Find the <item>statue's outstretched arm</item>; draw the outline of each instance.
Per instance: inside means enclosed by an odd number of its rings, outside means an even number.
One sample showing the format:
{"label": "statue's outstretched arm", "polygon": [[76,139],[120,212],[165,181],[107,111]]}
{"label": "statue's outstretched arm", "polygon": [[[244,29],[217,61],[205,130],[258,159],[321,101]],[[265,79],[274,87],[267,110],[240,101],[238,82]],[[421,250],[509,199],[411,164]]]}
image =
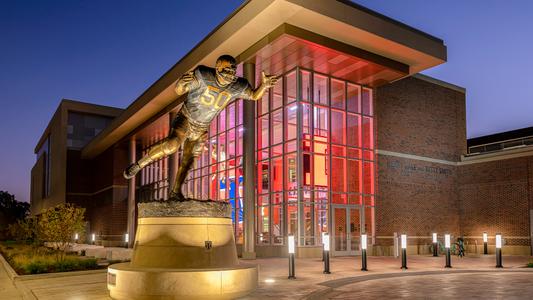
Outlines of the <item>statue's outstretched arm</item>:
{"label": "statue's outstretched arm", "polygon": [[261,83],[259,87],[252,91],[248,98],[248,99],[256,101],[262,98],[262,97],[264,93],[267,89],[272,87],[276,84],[279,79],[280,78],[274,75],[266,75],[263,70],[263,72],[261,72]]}

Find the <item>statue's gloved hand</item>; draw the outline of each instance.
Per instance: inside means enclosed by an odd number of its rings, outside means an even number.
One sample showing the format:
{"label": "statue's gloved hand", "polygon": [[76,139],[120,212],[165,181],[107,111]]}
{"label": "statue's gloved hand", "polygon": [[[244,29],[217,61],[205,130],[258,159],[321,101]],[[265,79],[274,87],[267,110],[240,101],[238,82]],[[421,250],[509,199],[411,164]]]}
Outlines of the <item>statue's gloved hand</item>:
{"label": "statue's gloved hand", "polygon": [[279,77],[274,75],[266,75],[264,71],[262,71],[261,74],[262,78],[261,79],[262,85],[266,88],[270,88],[274,86],[276,86],[275,85],[279,79]]}

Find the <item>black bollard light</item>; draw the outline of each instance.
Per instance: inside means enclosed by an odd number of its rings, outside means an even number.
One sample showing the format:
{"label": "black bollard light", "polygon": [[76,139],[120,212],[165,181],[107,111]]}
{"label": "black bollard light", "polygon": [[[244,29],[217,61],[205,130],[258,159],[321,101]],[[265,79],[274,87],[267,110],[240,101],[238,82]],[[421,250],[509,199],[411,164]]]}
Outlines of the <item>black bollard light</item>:
{"label": "black bollard light", "polygon": [[323,242],[324,262],[324,269],[323,273],[326,274],[330,274],[330,259],[329,255],[330,249],[330,243],[329,236],[328,234],[324,234],[323,237],[324,237]]}
{"label": "black bollard light", "polygon": [[362,260],[362,266],[361,271],[368,271],[367,268],[367,234],[362,234],[361,237],[361,242]]}
{"label": "black bollard light", "polygon": [[445,240],[446,258],[446,263],[445,268],[451,268],[451,257],[450,246],[451,248],[450,234],[445,234]]}
{"label": "black bollard light", "polygon": [[402,258],[402,266],[401,268],[405,270],[405,269],[409,269],[407,267],[407,255],[406,251],[407,243],[407,238],[406,234],[402,234],[401,237]]}
{"label": "black bollard light", "polygon": [[79,238],[79,234],[77,233],[75,233],[74,238],[76,245],[78,242]]}
{"label": "black bollard light", "polygon": [[288,239],[288,243],[289,263],[289,274],[288,279],[295,279],[295,243],[294,236],[289,234]]}
{"label": "black bollard light", "polygon": [[495,239],[496,237],[496,268],[503,268],[502,261],[502,242],[502,238],[501,234],[496,234]]}
{"label": "black bollard light", "polygon": [[129,234],[127,233],[125,233],[124,238],[125,246],[123,247],[128,248],[129,240]]}
{"label": "black bollard light", "polygon": [[95,233],[92,233],[91,236],[91,244],[94,245],[95,245],[96,236]]}
{"label": "black bollard light", "polygon": [[488,235],[485,231],[483,234],[484,251],[484,255],[487,255],[488,253]]}
{"label": "black bollard light", "polygon": [[434,257],[438,257],[438,246],[437,233],[433,233],[432,235],[433,249],[433,255]]}
{"label": "black bollard light", "polygon": [[[327,235],[328,237],[328,244],[329,242],[329,236],[327,232],[322,232],[322,241],[323,245],[326,238]],[[323,252],[322,261],[325,261],[325,250],[323,247]]]}

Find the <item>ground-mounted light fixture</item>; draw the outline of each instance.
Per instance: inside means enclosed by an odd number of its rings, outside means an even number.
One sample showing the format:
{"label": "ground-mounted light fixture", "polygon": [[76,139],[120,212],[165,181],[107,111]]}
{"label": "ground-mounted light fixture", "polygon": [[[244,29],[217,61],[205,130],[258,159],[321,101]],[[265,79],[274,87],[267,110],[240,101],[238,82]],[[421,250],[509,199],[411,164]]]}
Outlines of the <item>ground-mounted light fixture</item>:
{"label": "ground-mounted light fixture", "polygon": [[496,242],[496,268],[503,268],[502,261],[502,235],[500,234],[496,234],[495,238]]}
{"label": "ground-mounted light fixture", "polygon": [[91,242],[94,246],[96,238],[96,237],[95,233],[92,233],[91,236]]}
{"label": "ground-mounted light fixture", "polygon": [[367,234],[362,234],[361,236],[361,240],[362,262],[362,266],[361,271],[367,271]]}
{"label": "ground-mounted light fixture", "polygon": [[438,257],[438,246],[437,233],[433,233],[432,235],[433,251],[433,255],[434,257]]}
{"label": "ground-mounted light fixture", "polygon": [[330,274],[330,258],[329,260],[330,244],[329,236],[328,234],[324,234],[323,237],[323,242],[324,262],[324,269],[323,273],[326,274]]}
{"label": "ground-mounted light fixture", "polygon": [[488,236],[487,232],[484,232],[483,235],[484,251],[484,255],[487,255],[488,253]]}
{"label": "ground-mounted light fixture", "polygon": [[402,258],[402,266],[401,268],[405,270],[405,269],[409,269],[407,267],[407,254],[406,250],[407,246],[407,238],[406,234],[402,234],[401,237]]}
{"label": "ground-mounted light fixture", "polygon": [[79,238],[79,234],[77,233],[75,233],[74,237],[75,243],[78,243]]}
{"label": "ground-mounted light fixture", "polygon": [[126,248],[128,248],[129,240],[129,233],[125,233],[124,237],[125,247]]}
{"label": "ground-mounted light fixture", "polygon": [[[329,237],[327,232],[322,232],[322,241],[323,245],[326,238],[327,235],[328,237],[328,243],[329,241]],[[323,252],[322,261],[325,261],[325,250],[323,247]]]}
{"label": "ground-mounted light fixture", "polygon": [[295,279],[295,242],[294,235],[289,235],[288,238],[288,243],[289,263],[289,274],[288,279]]}
{"label": "ground-mounted light fixture", "polygon": [[451,268],[451,253],[450,249],[451,245],[451,238],[450,234],[445,234],[445,239],[446,257],[446,263],[445,268]]}

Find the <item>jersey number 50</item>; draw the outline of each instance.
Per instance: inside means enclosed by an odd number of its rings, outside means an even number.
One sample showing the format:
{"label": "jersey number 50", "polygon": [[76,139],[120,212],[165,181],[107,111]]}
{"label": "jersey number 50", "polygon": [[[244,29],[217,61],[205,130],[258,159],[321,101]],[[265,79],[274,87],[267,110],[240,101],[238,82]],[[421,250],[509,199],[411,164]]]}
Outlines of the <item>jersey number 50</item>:
{"label": "jersey number 50", "polygon": [[200,99],[201,103],[207,106],[213,106],[214,104],[215,109],[220,109],[224,107],[231,98],[231,94],[225,91],[221,92],[217,89],[213,87],[209,86],[207,86],[207,88],[204,93],[200,96]]}

